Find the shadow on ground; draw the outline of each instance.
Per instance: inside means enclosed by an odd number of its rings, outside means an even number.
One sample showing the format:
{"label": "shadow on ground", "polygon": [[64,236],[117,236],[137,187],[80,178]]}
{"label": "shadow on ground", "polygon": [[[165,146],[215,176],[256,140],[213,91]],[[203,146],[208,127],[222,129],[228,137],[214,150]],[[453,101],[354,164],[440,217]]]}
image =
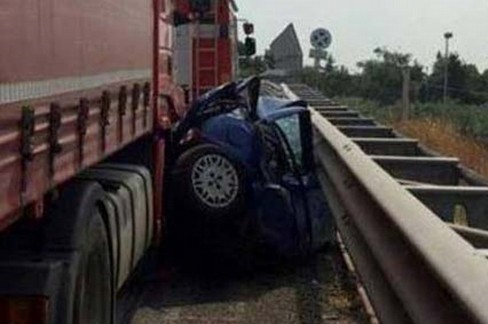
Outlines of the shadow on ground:
{"label": "shadow on ground", "polygon": [[200,261],[182,268],[169,261],[153,256],[148,258],[140,271],[134,277],[119,298],[118,320],[119,324],[173,323],[240,323],[250,324],[257,323],[283,324],[294,323],[366,323],[367,321],[351,280],[335,248],[330,248],[305,262],[294,264],[284,264],[262,267],[254,271],[229,266],[223,258],[221,262],[214,259],[212,263]]}

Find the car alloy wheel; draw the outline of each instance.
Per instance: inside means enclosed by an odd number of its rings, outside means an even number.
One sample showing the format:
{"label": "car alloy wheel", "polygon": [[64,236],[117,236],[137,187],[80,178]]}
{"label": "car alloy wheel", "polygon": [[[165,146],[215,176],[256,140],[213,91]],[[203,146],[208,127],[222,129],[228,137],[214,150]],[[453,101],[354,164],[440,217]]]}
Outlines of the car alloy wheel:
{"label": "car alloy wheel", "polygon": [[191,175],[191,181],[196,195],[203,203],[213,208],[224,208],[230,205],[236,198],[238,194],[239,184],[239,178],[237,170],[227,158],[221,155],[215,154],[209,154],[203,156],[197,160],[193,167]]}

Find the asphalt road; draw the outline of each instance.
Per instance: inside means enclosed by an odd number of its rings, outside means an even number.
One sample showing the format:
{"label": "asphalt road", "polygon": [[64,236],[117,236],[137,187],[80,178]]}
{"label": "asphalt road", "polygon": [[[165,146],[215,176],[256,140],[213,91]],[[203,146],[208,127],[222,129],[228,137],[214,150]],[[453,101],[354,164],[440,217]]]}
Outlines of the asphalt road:
{"label": "asphalt road", "polygon": [[351,323],[368,323],[354,286],[336,250],[332,250],[320,254],[304,264],[283,265],[251,272],[231,271],[199,271],[207,265],[194,265],[191,272],[181,271],[166,262],[158,261],[156,256],[148,260],[141,271],[131,281],[119,298],[118,320],[119,324],[138,324],[161,323],[179,324],[188,323],[193,324],[208,323],[225,324],[230,323],[234,324],[274,323],[278,324]]}

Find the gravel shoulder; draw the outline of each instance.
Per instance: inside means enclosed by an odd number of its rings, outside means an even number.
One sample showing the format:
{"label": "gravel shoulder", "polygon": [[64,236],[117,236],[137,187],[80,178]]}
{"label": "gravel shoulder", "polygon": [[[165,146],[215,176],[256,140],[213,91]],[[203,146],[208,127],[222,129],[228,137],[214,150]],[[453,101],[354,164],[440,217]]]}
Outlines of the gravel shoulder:
{"label": "gravel shoulder", "polygon": [[207,273],[198,275],[179,271],[170,265],[153,260],[147,261],[143,269],[132,280],[119,298],[118,320],[119,324],[138,324],[161,323],[179,324],[230,323],[242,324],[265,323],[276,324],[315,323],[368,323],[367,318],[364,313],[354,285],[336,249],[331,247],[327,252],[320,253],[305,264],[281,266],[246,274],[240,273]]}

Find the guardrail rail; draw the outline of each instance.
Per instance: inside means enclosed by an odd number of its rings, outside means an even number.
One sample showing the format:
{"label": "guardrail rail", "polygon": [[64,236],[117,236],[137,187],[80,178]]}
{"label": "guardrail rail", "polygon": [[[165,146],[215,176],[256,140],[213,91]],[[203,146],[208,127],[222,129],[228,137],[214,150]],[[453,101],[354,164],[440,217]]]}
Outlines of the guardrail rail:
{"label": "guardrail rail", "polygon": [[[488,186],[484,186],[487,182],[460,165],[457,159],[438,156],[421,146],[416,140],[403,137],[392,129],[378,124],[374,121],[345,106],[339,105],[305,85],[295,84],[282,84],[280,88],[267,82],[262,93],[285,96],[291,99],[302,99],[308,101],[311,110],[315,134],[315,147],[318,171],[322,186],[332,208],[337,228],[350,255],[380,321],[386,323],[488,323],[488,306],[485,299],[488,294],[488,262],[487,258],[488,240]],[[453,224],[457,217],[464,217],[470,227]]]}

